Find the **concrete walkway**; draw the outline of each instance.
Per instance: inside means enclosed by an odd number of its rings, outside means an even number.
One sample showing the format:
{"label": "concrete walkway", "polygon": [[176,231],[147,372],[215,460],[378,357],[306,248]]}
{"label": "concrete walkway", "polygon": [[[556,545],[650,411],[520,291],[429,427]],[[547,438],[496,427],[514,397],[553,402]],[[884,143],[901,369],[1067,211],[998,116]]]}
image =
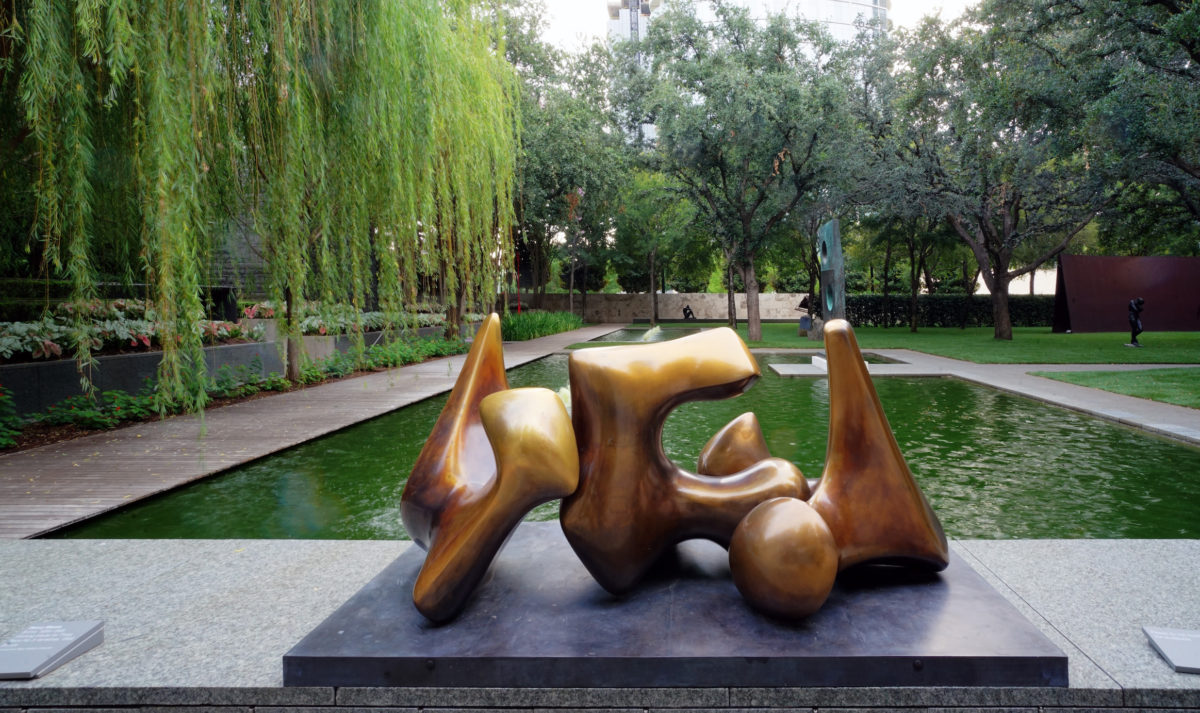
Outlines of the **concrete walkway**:
{"label": "concrete walkway", "polygon": [[[202,422],[196,416],[180,416],[0,456],[0,538],[31,537],[248,462],[452,389],[465,357],[461,355],[339,381],[207,411]],[[522,342],[504,343],[506,367],[511,368],[619,329],[625,325],[604,325]]]}
{"label": "concrete walkway", "polygon": [[[1200,366],[1172,364],[1164,365],[1144,364],[1132,365],[1094,364],[980,364],[906,350],[886,349],[871,349],[865,351],[891,360],[896,363],[868,364],[868,369],[872,376],[918,376],[953,377],[1020,395],[1200,446],[1200,410],[1128,396],[1031,375],[1031,372],[1076,371],[1125,371]],[[782,376],[823,376],[825,371],[807,364],[772,364],[771,368]]]}
{"label": "concrete walkway", "polygon": [[[105,643],[40,680],[0,682],[0,712],[49,713],[48,708],[114,708],[130,706],[222,706],[188,711],[250,713],[252,707],[277,713],[365,713],[370,707],[416,710],[530,711],[611,709],[782,710],[907,711],[919,706],[1030,713],[1065,707],[1081,710],[1200,708],[1200,676],[1173,672],[1145,640],[1142,625],[1200,630],[1200,607],[1194,574],[1200,570],[1200,540],[1059,540],[955,541],[952,548],[1068,656],[1070,688],[804,688],[801,679],[791,688],[605,689],[526,689],[282,688],[282,655],[412,544],[393,541],[145,540],[0,540],[0,642],[36,621],[105,620]],[[730,606],[742,606],[730,583]]]}

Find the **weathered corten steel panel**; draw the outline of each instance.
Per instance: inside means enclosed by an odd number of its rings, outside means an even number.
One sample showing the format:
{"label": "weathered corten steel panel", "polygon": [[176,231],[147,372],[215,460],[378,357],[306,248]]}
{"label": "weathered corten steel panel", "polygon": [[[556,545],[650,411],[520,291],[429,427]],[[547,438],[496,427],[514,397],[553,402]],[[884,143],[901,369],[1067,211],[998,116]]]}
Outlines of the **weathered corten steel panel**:
{"label": "weathered corten steel panel", "polygon": [[1054,332],[1128,332],[1128,304],[1131,299],[1142,296],[1146,302],[1142,318],[1146,331],[1200,331],[1200,257],[1123,257],[1064,255],[1059,260],[1055,307]]}

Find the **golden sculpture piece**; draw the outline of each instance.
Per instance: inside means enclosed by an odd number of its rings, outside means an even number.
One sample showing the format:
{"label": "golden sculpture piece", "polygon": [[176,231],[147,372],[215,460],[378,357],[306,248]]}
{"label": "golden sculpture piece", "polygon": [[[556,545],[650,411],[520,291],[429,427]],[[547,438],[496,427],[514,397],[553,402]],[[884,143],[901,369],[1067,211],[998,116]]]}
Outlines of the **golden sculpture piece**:
{"label": "golden sculpture piece", "polygon": [[809,503],[827,523],[838,546],[841,570],[865,562],[911,563],[937,570],[945,569],[950,559],[947,541],[940,524],[908,468],[893,435],[850,326],[845,320],[832,320],[825,325],[825,341],[828,363],[830,402],[830,420],[825,469]]}
{"label": "golden sculpture piece", "polygon": [[560,520],[568,541],[600,586],[617,595],[629,591],[667,549],[684,539],[707,538],[726,546],[741,518],[761,501],[778,496],[798,497],[808,486],[799,470],[788,461],[771,457],[719,478],[688,473],[670,461],[662,451],[661,436],[663,423],[673,408],[687,401],[725,398],[743,393],[760,375],[758,365],[734,331],[722,327],[662,343],[589,349],[572,352],[569,365],[574,427],[580,455],[579,489],[563,502]]}
{"label": "golden sculpture piece", "polygon": [[578,456],[570,419],[562,402],[554,392],[541,388],[508,389],[503,367],[498,318],[493,314],[482,328],[430,439],[426,443],[402,496],[402,518],[413,537],[428,553],[412,592],[415,606],[425,617],[437,623],[449,620],[460,612],[514,527],[529,510],[544,502],[566,496],[575,489],[578,477]]}
{"label": "golden sculpture piece", "polygon": [[749,513],[736,528],[729,550],[730,568],[735,585],[744,598],[758,609],[779,618],[798,619],[812,614],[822,606],[832,590],[838,570],[838,552],[833,536],[825,522],[817,512],[802,500],[791,498],[774,498],[760,504]]}
{"label": "golden sculpture piece", "polygon": [[667,342],[577,350],[569,358],[572,417],[556,394],[546,389],[509,389],[504,371],[499,318],[492,314],[482,325],[448,401],[420,455],[402,495],[401,516],[410,534],[428,553],[412,594],[418,610],[434,622],[446,621],[459,613],[511,531],[529,509],[549,500],[564,497],[559,521],[570,545],[599,584],[614,595],[629,592],[667,550],[685,539],[706,538],[728,547],[734,584],[751,605],[773,616],[794,619],[810,615],[825,602],[841,569],[870,562],[912,564],[940,571],[949,563],[946,537],[900,453],[848,322],[832,319],[825,328],[831,406],[826,465],[814,489],[794,464],[771,456],[755,414],[746,412],[714,434],[701,452],[695,475],[668,460],[660,443],[664,421],[675,407],[688,401],[720,399],[744,393],[761,375],[753,356],[732,329],[714,329]]}
{"label": "golden sculpture piece", "polygon": [[[702,449],[698,457],[697,474],[715,476],[730,475],[771,457],[757,417],[753,412],[747,412],[736,418],[717,432]],[[808,481],[804,480],[800,488],[799,498],[806,499],[811,495]]]}

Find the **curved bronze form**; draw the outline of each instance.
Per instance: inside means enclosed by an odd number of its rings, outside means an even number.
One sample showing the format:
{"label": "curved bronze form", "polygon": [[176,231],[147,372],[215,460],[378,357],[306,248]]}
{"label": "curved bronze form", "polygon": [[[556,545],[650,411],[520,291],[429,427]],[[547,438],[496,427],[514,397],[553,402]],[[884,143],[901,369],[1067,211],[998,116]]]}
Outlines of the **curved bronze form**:
{"label": "curved bronze form", "polygon": [[578,455],[570,419],[560,399],[551,391],[542,388],[508,390],[503,368],[498,317],[492,314],[482,327],[433,432],[422,451],[402,495],[401,516],[413,539],[429,551],[414,586],[413,601],[420,613],[435,622],[443,622],[458,615],[510,533],[528,511],[542,503],[572,493],[578,480]]}
{"label": "curved bronze form", "polygon": [[936,570],[944,569],[950,562],[947,541],[939,521],[915,481],[899,449],[873,385],[849,323],[842,319],[826,322],[824,334],[828,361],[830,400],[830,424],[824,473],[808,502],[830,527],[840,554],[840,571],[860,563],[877,561],[916,564]]}
{"label": "curved bronze form", "polygon": [[663,343],[578,350],[571,355],[569,365],[574,424],[580,459],[579,488],[562,503],[561,524],[570,544],[599,584],[616,595],[628,591],[669,547],[685,539],[707,538],[726,546],[739,521],[758,503],[775,496],[798,496],[805,481],[798,469],[786,460],[770,458],[723,477],[698,476],[682,470],[668,459],[661,448],[662,425],[673,408],[687,401],[730,397],[744,392],[760,375],[756,362],[734,331],[723,327]]}
{"label": "curved bronze form", "polygon": [[578,479],[578,456],[570,419],[562,402],[554,392],[543,388],[524,388],[493,393],[480,403],[480,416],[494,453],[498,471],[491,487],[480,493],[463,493],[452,519],[444,522],[432,542],[412,593],[417,610],[434,622],[446,621],[459,613],[513,529],[530,510],[542,503],[566,496],[574,490]]}
{"label": "curved bronze form", "polygon": [[412,470],[401,496],[401,519],[408,533],[419,546],[427,551],[443,520],[452,517],[462,493],[477,493],[490,486],[496,472],[495,460],[479,415],[479,404],[488,395],[509,388],[504,367],[499,315],[491,314],[482,324],[444,407]]}
{"label": "curved bronze form", "polygon": [[747,514],[734,532],[729,551],[731,573],[736,586],[745,599],[755,607],[774,616],[791,619],[804,617],[816,612],[830,595],[838,570],[838,551],[832,534],[822,517],[802,500],[780,497],[763,502]]}
{"label": "curved bronze form", "polygon": [[[702,475],[719,476],[726,476],[745,469],[760,461],[771,457],[756,415],[752,411],[742,414],[720,429],[703,447],[698,458],[697,473]],[[808,481],[804,479],[800,485],[800,492],[796,497],[807,500],[811,493]]]}

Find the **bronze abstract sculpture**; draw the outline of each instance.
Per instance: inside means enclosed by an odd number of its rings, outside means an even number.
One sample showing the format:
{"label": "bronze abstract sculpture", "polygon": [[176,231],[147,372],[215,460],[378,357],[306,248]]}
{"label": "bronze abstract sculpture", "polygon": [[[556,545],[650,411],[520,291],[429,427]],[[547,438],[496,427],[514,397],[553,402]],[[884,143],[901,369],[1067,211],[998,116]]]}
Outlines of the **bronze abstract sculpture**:
{"label": "bronze abstract sculpture", "polygon": [[950,559],[947,541],[940,524],[908,468],[893,435],[850,326],[845,320],[832,320],[825,325],[825,341],[828,364],[830,400],[830,420],[824,473],[808,502],[830,527],[839,550],[839,571],[864,562],[881,562],[915,564],[935,570],[945,569]]}
{"label": "bronze abstract sculpture", "polygon": [[736,587],[746,600],[759,609],[776,617],[794,619],[806,617],[819,609],[830,594],[838,571],[838,552],[833,536],[825,522],[817,512],[802,500],[791,498],[775,498],[761,503],[744,518],[735,531],[729,550],[730,569]]}
{"label": "bronze abstract sculpture", "polygon": [[555,394],[545,389],[507,389],[498,317],[492,314],[480,329],[460,375],[404,489],[400,511],[411,536],[428,553],[414,589],[414,602],[424,616],[440,623],[457,615],[512,529],[529,509],[553,498],[564,498],[559,521],[569,543],[598,584],[614,594],[628,593],[666,551],[682,540],[705,537],[729,548],[734,584],[754,607],[774,616],[798,619],[817,610],[829,594],[838,571],[867,562],[914,564],[939,571],[948,564],[948,546],[940,525],[900,454],[848,323],[834,319],[825,326],[831,409],[825,470],[814,490],[792,462],[771,456],[755,415],[743,413],[714,435],[701,451],[696,475],[682,469],[665,457],[661,441],[663,422],[679,403],[732,397],[744,392],[761,374],[752,354],[732,330],[720,328],[662,343],[578,350],[569,359],[572,417]]}
{"label": "bronze abstract sculpture", "polygon": [[744,392],[760,375],[756,362],[734,331],[725,327],[662,343],[589,349],[572,352],[569,365],[574,427],[580,455],[579,489],[563,501],[560,520],[568,541],[594,578],[614,595],[629,591],[667,549],[684,539],[707,538],[726,546],[741,518],[761,501],[775,496],[797,496],[808,486],[799,470],[789,461],[771,457],[719,478],[696,475],[679,468],[664,455],[661,442],[662,425],[673,408],[687,401],[730,397]]}
{"label": "bronze abstract sculpture", "polygon": [[529,510],[544,502],[566,496],[575,489],[578,476],[578,457],[570,420],[563,403],[553,391],[541,388],[508,389],[503,367],[498,316],[492,315],[480,330],[464,368],[402,494],[402,517],[414,540],[428,552],[412,592],[415,606],[424,616],[438,623],[457,616],[512,530]]}
{"label": "bronze abstract sculpture", "polygon": [[[702,475],[717,476],[731,475],[771,456],[756,415],[750,411],[737,417],[713,435],[702,449],[698,458],[697,473]],[[799,499],[807,499],[811,493],[810,484],[806,479],[800,487]]]}

